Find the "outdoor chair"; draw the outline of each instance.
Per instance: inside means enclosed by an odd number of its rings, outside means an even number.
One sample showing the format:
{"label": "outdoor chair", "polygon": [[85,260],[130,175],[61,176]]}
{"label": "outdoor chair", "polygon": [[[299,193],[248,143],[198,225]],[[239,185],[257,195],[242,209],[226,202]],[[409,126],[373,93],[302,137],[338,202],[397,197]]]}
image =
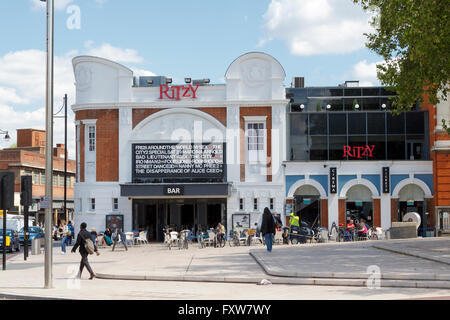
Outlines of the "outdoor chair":
{"label": "outdoor chair", "polygon": [[105,246],[103,242],[103,240],[104,236],[102,235],[98,235],[96,239],[96,243],[97,247],[103,247]]}
{"label": "outdoor chair", "polygon": [[247,232],[243,231],[245,232],[240,232],[239,241],[240,242],[241,242],[245,245],[247,245],[248,236]]}
{"label": "outdoor chair", "polygon": [[147,241],[146,233],[145,231],[141,231],[141,233],[140,231],[138,237],[135,238],[135,243],[140,244],[148,244],[148,239]]}
{"label": "outdoor chair", "polygon": [[283,238],[282,236],[283,232],[281,231],[276,231],[274,238],[274,244],[282,244],[283,242]]}
{"label": "outdoor chair", "polygon": [[134,234],[132,232],[128,232],[126,233],[125,234],[125,239],[127,246],[129,243],[132,247],[134,244]]}
{"label": "outdoor chair", "polygon": [[215,238],[216,236],[215,232],[214,232],[210,230],[208,232],[208,238],[205,239],[205,243],[210,246],[211,244],[214,245]]}

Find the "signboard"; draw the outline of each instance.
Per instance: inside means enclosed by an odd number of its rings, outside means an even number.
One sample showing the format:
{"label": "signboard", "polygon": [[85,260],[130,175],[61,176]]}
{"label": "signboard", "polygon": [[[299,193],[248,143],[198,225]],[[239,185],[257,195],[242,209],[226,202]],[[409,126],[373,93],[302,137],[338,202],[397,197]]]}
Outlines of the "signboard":
{"label": "signboard", "polygon": [[389,167],[383,167],[382,169],[383,181],[382,179],[383,189],[383,193],[389,193],[390,191],[390,176]]}
{"label": "signboard", "polygon": [[0,210],[0,216],[2,219],[3,215],[3,210]]}
{"label": "signboard", "polygon": [[372,158],[373,156],[373,152],[375,148],[375,145],[355,146],[344,145],[343,148],[343,158],[348,158],[346,157],[353,158],[362,159],[366,157]]}
{"label": "signboard", "polygon": [[50,205],[51,205],[50,201],[50,197],[40,197],[40,203],[39,201],[40,207],[40,209],[47,209],[51,207]]}
{"label": "signboard", "polygon": [[362,207],[363,206],[363,202],[359,201],[356,201],[355,204],[356,207]]}
{"label": "signboard", "polygon": [[232,216],[232,220],[233,230],[237,230],[235,229],[241,230],[250,228],[250,214],[233,214]]}
{"label": "signboard", "polygon": [[414,200],[407,200],[407,206],[414,206]]}
{"label": "signboard", "polygon": [[172,196],[180,195],[184,195],[184,186],[164,186],[164,194],[167,195],[174,195]]}
{"label": "signboard", "polygon": [[113,224],[114,225],[118,228],[120,228],[123,232],[124,228],[123,215],[117,214],[119,215],[106,215],[106,228],[109,228],[112,232],[113,228]]}
{"label": "signboard", "polygon": [[337,169],[336,167],[332,167],[331,169],[330,167],[330,193],[334,193],[333,194],[337,193]]}
{"label": "signboard", "polygon": [[196,93],[198,89],[199,85],[193,86],[189,84],[190,85],[176,85],[172,86],[164,85],[160,85],[160,98],[158,99],[162,99],[166,98],[172,100],[181,100],[181,98],[186,98],[195,99],[197,98]]}
{"label": "signboard", "polygon": [[226,143],[141,143],[132,145],[132,172],[133,182],[137,179],[156,178],[178,178],[176,179],[207,178],[224,179],[226,167],[225,161]]}
{"label": "signboard", "polygon": [[311,204],[311,199],[309,198],[304,198],[303,201],[303,203],[307,205],[307,204]]}

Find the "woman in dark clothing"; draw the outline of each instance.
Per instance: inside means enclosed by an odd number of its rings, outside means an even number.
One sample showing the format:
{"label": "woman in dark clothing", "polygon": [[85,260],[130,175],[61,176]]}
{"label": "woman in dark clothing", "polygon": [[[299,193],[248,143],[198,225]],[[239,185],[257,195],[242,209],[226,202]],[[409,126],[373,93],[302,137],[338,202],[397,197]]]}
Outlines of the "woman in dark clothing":
{"label": "woman in dark clothing", "polygon": [[109,228],[105,228],[107,229],[104,232],[104,236],[102,240],[103,244],[106,245],[110,246],[112,243],[112,233],[110,229]]}
{"label": "woman in dark clothing", "polygon": [[267,248],[267,251],[270,252],[272,251],[273,236],[275,233],[275,224],[274,219],[268,207],[267,209],[267,206],[264,210],[261,226],[261,233],[263,234]]}
{"label": "woman in dark clothing", "polygon": [[[88,253],[85,247],[85,240],[87,239],[91,239],[91,235],[89,231],[86,230],[87,225],[83,222],[80,226],[80,232],[78,233],[77,240],[74,246],[70,252],[75,253],[77,248],[79,247],[79,252],[81,256],[80,269],[79,268],[78,278],[81,278],[81,275],[85,265],[90,274],[90,276],[89,280],[92,280],[95,276],[95,275],[92,269],[89,264],[88,259]],[[96,244],[94,242],[94,250],[98,257],[99,253]]]}

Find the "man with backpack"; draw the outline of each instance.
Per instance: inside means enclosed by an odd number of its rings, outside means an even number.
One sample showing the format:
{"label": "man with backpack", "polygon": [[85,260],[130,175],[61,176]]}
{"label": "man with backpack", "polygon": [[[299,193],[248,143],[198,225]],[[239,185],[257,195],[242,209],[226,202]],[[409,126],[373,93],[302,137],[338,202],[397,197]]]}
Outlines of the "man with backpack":
{"label": "man with backpack", "polygon": [[90,232],[86,230],[87,224],[83,222],[80,226],[80,231],[78,234],[76,242],[74,246],[70,252],[75,253],[77,248],[79,247],[79,252],[81,256],[80,269],[78,274],[78,278],[81,278],[81,275],[85,265],[90,274],[89,280],[92,280],[95,276],[93,271],[89,264],[88,259],[88,255],[95,252],[98,257],[99,253],[97,247],[92,241]]}

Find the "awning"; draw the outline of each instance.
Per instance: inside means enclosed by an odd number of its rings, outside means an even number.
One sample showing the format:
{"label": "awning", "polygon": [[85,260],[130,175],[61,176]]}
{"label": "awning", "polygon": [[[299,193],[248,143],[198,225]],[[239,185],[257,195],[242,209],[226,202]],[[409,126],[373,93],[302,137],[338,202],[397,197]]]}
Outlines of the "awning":
{"label": "awning", "polygon": [[159,184],[132,183],[128,184],[122,184],[120,185],[122,197],[145,198],[191,198],[204,197],[215,198],[219,197],[222,198],[229,197],[231,193],[231,184],[227,183],[185,183]]}

